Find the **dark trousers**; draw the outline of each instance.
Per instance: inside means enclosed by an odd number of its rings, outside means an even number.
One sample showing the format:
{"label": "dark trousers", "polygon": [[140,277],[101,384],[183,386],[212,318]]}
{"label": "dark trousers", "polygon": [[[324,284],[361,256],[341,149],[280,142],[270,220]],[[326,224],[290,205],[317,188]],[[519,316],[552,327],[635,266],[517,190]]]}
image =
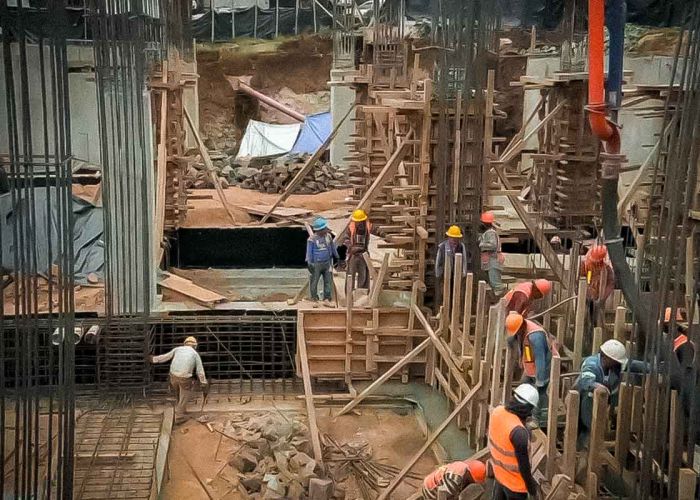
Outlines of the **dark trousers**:
{"label": "dark trousers", "polygon": [[309,264],[310,277],[309,290],[311,300],[318,301],[318,284],[321,276],[323,280],[323,300],[331,300],[332,296],[332,292],[333,278],[331,268],[331,261]]}
{"label": "dark trousers", "polygon": [[370,285],[369,270],[364,258],[364,253],[353,254],[349,259],[347,273],[351,280],[352,285],[352,289],[365,289],[369,290]]}
{"label": "dark trousers", "polygon": [[526,493],[514,492],[505,487],[496,481],[494,481],[494,487],[492,499],[497,500],[527,500],[528,494]]}

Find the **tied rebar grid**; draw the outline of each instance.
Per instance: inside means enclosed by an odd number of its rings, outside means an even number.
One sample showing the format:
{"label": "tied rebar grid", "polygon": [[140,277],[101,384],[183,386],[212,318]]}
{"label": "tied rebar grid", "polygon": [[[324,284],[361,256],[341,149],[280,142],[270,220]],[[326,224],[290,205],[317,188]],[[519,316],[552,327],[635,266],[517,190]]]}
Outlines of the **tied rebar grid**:
{"label": "tied rebar grid", "polygon": [[[670,130],[662,139],[662,150],[654,166],[650,196],[651,212],[644,231],[646,241],[641,261],[649,270],[642,293],[649,293],[652,298],[645,323],[659,326],[643,338],[633,339],[643,346],[644,358],[651,366],[649,385],[646,397],[643,432],[639,450],[645,450],[637,464],[638,482],[633,496],[637,498],[677,498],[678,477],[670,477],[667,483],[663,477],[672,461],[677,465],[683,463],[682,455],[671,458],[670,431],[678,422],[669,422],[668,410],[671,405],[672,391],[678,391],[681,413],[682,428],[679,432],[689,461],[686,466],[692,467],[700,420],[700,400],[698,378],[700,359],[696,352],[692,367],[688,371],[681,368],[673,350],[673,340],[676,330],[676,309],[685,307],[692,326],[688,335],[696,350],[700,344],[700,330],[692,323],[697,307],[698,260],[697,223],[689,219],[689,210],[698,210],[698,168],[700,160],[700,52],[700,4],[689,5],[688,23],[680,34],[666,104],[664,120],[661,130]],[[695,238],[694,255],[688,256],[694,263],[694,276],[687,275],[686,251],[688,238]],[[664,334],[662,328],[665,306],[672,306],[670,335]],[[688,43],[680,43],[686,34]],[[681,447],[675,447],[676,453],[681,454]],[[681,76],[676,80],[677,67]]]}
{"label": "tied rebar grid", "polygon": [[[0,17],[3,79],[0,83],[0,94],[5,101],[6,119],[0,125],[0,166],[8,181],[0,197],[11,212],[0,235],[0,258],[3,274],[14,278],[3,290],[1,302],[4,314],[0,318],[0,455],[5,459],[0,488],[5,498],[72,498],[73,484],[74,370],[74,346],[67,335],[60,335],[40,362],[38,354],[40,347],[38,328],[39,294],[37,284],[41,272],[48,281],[48,327],[63,332],[73,332],[73,219],[72,212],[70,127],[66,35],[68,27],[64,2],[48,1],[41,9],[29,8],[21,1],[11,8],[6,0],[0,0]],[[41,26],[28,25],[27,16],[38,10],[52,21]]]}

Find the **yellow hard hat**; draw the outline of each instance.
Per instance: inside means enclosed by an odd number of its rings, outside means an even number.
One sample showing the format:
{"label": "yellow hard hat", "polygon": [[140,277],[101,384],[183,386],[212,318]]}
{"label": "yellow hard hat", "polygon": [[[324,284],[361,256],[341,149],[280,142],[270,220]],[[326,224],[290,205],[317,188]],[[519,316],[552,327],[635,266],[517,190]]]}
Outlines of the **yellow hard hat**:
{"label": "yellow hard hat", "polygon": [[462,238],[463,236],[461,230],[458,226],[454,225],[451,225],[446,233],[447,237],[458,238]]}
{"label": "yellow hard hat", "polygon": [[352,220],[355,222],[361,222],[367,220],[368,217],[365,211],[361,209],[358,209],[353,211],[352,216]]}
{"label": "yellow hard hat", "polygon": [[192,345],[196,346],[197,345],[197,341],[194,336],[190,336],[186,338],[184,342],[184,345]]}

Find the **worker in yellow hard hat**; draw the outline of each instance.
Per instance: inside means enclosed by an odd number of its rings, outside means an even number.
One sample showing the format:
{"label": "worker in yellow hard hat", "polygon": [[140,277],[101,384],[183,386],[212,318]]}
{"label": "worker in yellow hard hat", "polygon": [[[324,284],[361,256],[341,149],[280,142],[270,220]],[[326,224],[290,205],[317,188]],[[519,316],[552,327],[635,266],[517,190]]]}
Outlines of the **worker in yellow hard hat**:
{"label": "worker in yellow hard hat", "polygon": [[169,380],[171,388],[176,392],[177,400],[175,408],[175,422],[180,423],[186,420],[187,405],[191,396],[191,391],[193,387],[193,374],[196,372],[198,378],[205,396],[208,392],[208,384],[200,355],[196,350],[198,344],[195,337],[189,336],[184,340],[184,345],[176,347],[167,353],[159,356],[149,356],[149,361],[154,364],[162,363],[172,360],[170,367]]}
{"label": "worker in yellow hard hat", "polygon": [[463,234],[459,226],[455,225],[451,225],[448,229],[445,234],[447,238],[439,244],[435,261],[435,274],[438,284],[436,290],[439,297],[442,290],[442,280],[444,279],[445,263],[447,260],[451,260],[451,267],[454,271],[455,254],[462,254],[462,273],[465,277],[467,273],[468,257],[465,246],[463,242]]}
{"label": "worker in yellow hard hat", "polygon": [[369,248],[371,229],[371,224],[365,211],[361,209],[358,209],[353,211],[348,229],[348,238],[345,243],[347,249],[346,260],[347,276],[351,281],[353,290],[356,288],[365,289],[369,292],[370,283],[369,272],[365,256],[369,257]]}

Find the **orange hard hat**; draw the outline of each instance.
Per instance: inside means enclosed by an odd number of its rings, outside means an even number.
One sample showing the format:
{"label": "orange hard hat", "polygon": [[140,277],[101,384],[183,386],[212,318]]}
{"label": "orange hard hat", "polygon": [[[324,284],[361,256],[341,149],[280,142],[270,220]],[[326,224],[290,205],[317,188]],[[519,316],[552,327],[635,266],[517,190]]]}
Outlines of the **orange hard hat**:
{"label": "orange hard hat", "polygon": [[483,483],[486,478],[486,466],[483,462],[476,460],[466,460],[465,463],[474,483]]}
{"label": "orange hard hat", "polygon": [[608,253],[605,245],[596,245],[591,248],[589,255],[592,261],[597,262],[603,261],[607,256]]}
{"label": "orange hard hat", "polygon": [[508,315],[505,320],[505,326],[507,331],[510,336],[516,335],[525,321],[522,315],[512,310]]}
{"label": "orange hard hat", "polygon": [[552,289],[552,285],[550,281],[546,279],[538,279],[534,281],[535,288],[536,287],[543,296],[547,295],[551,290]]}
{"label": "orange hard hat", "polygon": [[489,224],[493,224],[495,220],[495,217],[493,213],[493,212],[488,211],[490,212],[486,212],[482,213],[480,219],[482,223]]}

